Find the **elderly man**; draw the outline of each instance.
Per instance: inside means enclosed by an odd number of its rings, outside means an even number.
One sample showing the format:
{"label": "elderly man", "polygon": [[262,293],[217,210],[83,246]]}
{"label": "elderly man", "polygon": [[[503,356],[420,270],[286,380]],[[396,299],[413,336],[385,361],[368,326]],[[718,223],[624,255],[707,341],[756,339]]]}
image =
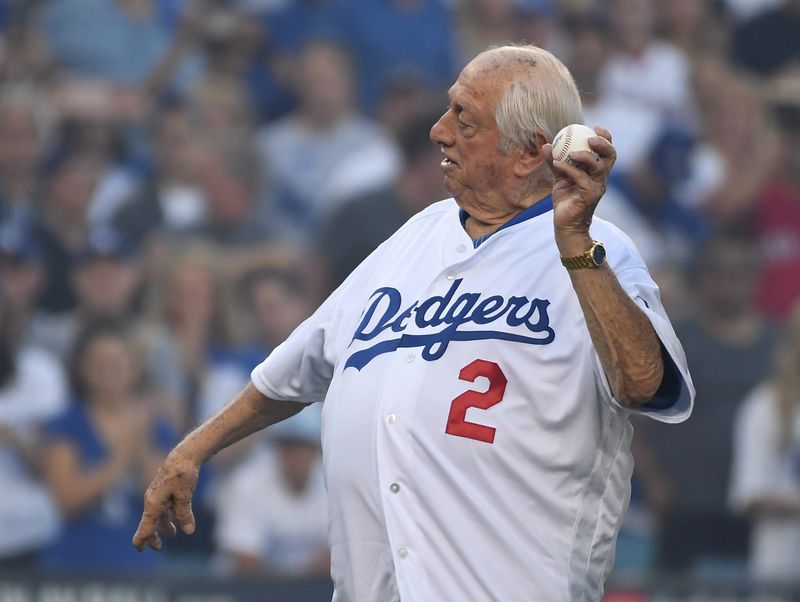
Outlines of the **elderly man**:
{"label": "elderly man", "polygon": [[562,126],[582,120],[579,96],[568,70],[549,53],[534,47],[501,47],[482,53],[464,69],[450,91],[450,106],[431,131],[431,139],[442,148],[445,185],[454,198],[434,204],[415,216],[362,263],[330,298],[252,373],[252,382],[219,414],[190,434],[172,453],[148,490],[144,515],[133,545],[161,548],[158,530],[173,536],[172,513],[186,534],[195,529],[189,503],[200,465],[222,447],[299,411],[303,402],[323,402],[323,453],[330,508],[329,528],[335,601],[512,601],[599,600],[613,559],[614,543],[629,494],[631,428],[627,415],[637,411],[669,423],[685,419],[691,410],[693,391],[683,352],[660,304],[657,288],[628,238],[608,223],[592,218],[616,154],[604,129],[590,143],[594,152],[573,152],[570,163],[554,162],[549,141]]}

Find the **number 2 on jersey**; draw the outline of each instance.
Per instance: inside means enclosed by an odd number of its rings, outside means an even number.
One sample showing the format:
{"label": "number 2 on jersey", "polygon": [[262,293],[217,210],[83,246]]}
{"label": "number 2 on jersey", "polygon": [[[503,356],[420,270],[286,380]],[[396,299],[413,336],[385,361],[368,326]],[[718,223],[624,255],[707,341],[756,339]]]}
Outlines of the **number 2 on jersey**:
{"label": "number 2 on jersey", "polygon": [[445,432],[451,435],[469,438],[493,444],[496,429],[485,425],[467,421],[466,413],[469,408],[474,407],[485,410],[502,401],[507,383],[507,379],[497,363],[477,359],[461,369],[458,379],[473,382],[479,377],[486,377],[490,383],[487,391],[481,392],[470,390],[463,393],[452,401]]}

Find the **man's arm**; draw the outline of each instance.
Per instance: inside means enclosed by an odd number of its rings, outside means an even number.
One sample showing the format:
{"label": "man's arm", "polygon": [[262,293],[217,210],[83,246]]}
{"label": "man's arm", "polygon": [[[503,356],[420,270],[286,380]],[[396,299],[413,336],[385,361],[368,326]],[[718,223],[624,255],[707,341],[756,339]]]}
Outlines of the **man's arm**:
{"label": "man's arm", "polygon": [[178,532],[170,516],[175,516],[184,534],[194,533],[195,523],[191,507],[191,502],[201,465],[222,449],[257,431],[297,414],[306,404],[274,400],[266,397],[258,391],[251,382],[221,410],[188,435],[172,450],[158,470],[146,492],[144,510],[140,523],[132,541],[134,546],[141,551],[147,545],[158,551],[162,544],[159,531],[171,537]]}
{"label": "man's arm", "polygon": [[[609,267],[606,263],[598,269],[571,270],[570,277],[581,306],[593,344],[597,352],[615,398],[626,407],[637,407],[651,400],[661,385],[664,369],[660,340],[646,315],[626,293]],[[592,245],[590,240],[584,251]]]}
{"label": "man's arm", "polygon": [[[605,264],[598,269],[577,269],[569,272],[573,287],[579,300],[592,341],[608,379],[615,398],[626,407],[638,407],[653,398],[660,386],[665,371],[660,341],[648,318],[624,290],[609,265]],[[605,191],[608,176],[616,156],[609,131],[596,127],[597,137],[588,140],[594,153],[586,151],[575,152],[570,157],[573,164],[552,160],[552,146],[548,144],[543,147],[544,156],[554,174],[553,192],[555,240],[562,257],[574,257],[585,253],[592,245],[589,229],[595,209]]]}

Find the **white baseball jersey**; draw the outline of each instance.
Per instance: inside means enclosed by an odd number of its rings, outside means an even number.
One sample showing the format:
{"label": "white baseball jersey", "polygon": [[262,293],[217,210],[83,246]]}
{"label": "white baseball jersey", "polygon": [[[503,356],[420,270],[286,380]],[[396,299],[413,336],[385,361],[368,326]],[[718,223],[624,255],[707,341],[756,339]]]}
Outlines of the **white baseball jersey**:
{"label": "white baseball jersey", "polygon": [[[411,219],[362,263],[322,306],[251,374],[256,388],[271,399],[324,402],[322,437],[326,481],[329,495],[334,602],[598,601],[602,596],[603,583],[613,561],[615,539],[629,498],[631,470],[629,413],[613,399],[568,275],[558,258],[548,197],[475,246],[463,228],[455,200],[437,202]],[[629,239],[611,224],[595,218],[591,235],[605,243],[609,262],[626,292],[636,299],[652,323],[679,374],[680,390],[669,407],[645,412],[664,422],[680,422],[689,416],[694,394],[683,351],[659,301],[658,289]]]}

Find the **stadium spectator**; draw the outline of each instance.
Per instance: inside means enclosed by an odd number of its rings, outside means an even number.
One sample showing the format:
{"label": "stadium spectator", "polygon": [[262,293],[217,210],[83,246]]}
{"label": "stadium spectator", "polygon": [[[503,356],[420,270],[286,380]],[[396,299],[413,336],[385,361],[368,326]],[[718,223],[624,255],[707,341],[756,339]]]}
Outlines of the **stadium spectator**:
{"label": "stadium spectator", "polygon": [[745,554],[747,530],[728,510],[727,496],[731,462],[731,443],[734,417],[745,395],[767,376],[777,331],[756,309],[754,299],[759,264],[756,246],[746,238],[732,234],[719,234],[697,250],[690,286],[696,295],[696,309],[692,317],[675,327],[696,376],[694,382],[700,400],[691,421],[675,427],[675,433],[643,422],[637,425],[637,445],[642,453],[651,453],[654,468],[641,483],[650,489],[650,498],[662,518],[660,552],[662,565],[665,569],[698,571],[717,562],[735,562]]}
{"label": "stadium spectator", "polygon": [[[743,228],[750,219],[760,191],[774,174],[779,163],[780,146],[777,133],[756,83],[714,61],[709,64],[696,65],[695,77],[697,96],[704,119],[704,135],[691,152],[689,160],[690,174],[675,190],[674,195],[686,206],[695,207],[710,217],[717,226]],[[739,150],[749,145],[760,150],[751,157],[744,157]]]}
{"label": "stadium spectator", "polygon": [[235,470],[226,482],[225,495],[220,497],[215,538],[226,571],[241,575],[302,576],[327,575],[330,569],[330,555],[327,542],[327,499],[323,480],[320,450],[320,429],[319,408],[311,407],[270,430],[269,435],[274,447],[262,450],[245,464]]}
{"label": "stadium spectator", "polygon": [[800,583],[800,575],[797,570],[797,560],[800,556],[800,303],[789,318],[776,355],[771,378],[749,395],[737,413],[734,435],[734,458],[730,496],[734,509],[748,516],[753,521],[750,555],[750,566],[752,574],[756,579]]}
{"label": "stadium spectator", "polygon": [[164,331],[169,345],[178,358],[176,379],[177,391],[171,391],[181,402],[180,430],[189,429],[202,415],[199,399],[212,363],[220,356],[225,356],[235,338],[230,312],[233,308],[228,299],[228,283],[222,272],[222,258],[217,248],[201,240],[191,240],[170,250],[170,257],[150,292],[150,319]]}
{"label": "stadium spectator", "polygon": [[54,68],[52,57],[45,41],[45,37],[34,17],[38,2],[4,2],[1,9],[7,18],[2,27],[2,38],[4,47],[14,51],[0,53],[0,81],[5,85],[24,83],[34,85],[42,82],[53,74]]}
{"label": "stadium spectator", "polygon": [[604,93],[616,99],[621,98],[639,102],[656,111],[665,119],[686,119],[692,103],[689,76],[689,65],[686,55],[671,44],[655,37],[656,17],[654,0],[614,0],[609,13],[613,23],[617,48],[603,74],[601,88]]}
{"label": "stadium spectator", "polygon": [[40,443],[39,426],[64,410],[67,400],[66,380],[57,358],[27,341],[25,326],[41,281],[41,272],[33,259],[29,240],[8,231],[7,225],[0,232],[0,489],[3,493],[0,497],[0,571],[30,569],[35,565],[37,553],[57,536],[59,517],[54,503],[41,478],[42,463],[38,451]]}
{"label": "stadium spectator", "polygon": [[203,138],[188,106],[178,101],[163,103],[156,111],[146,130],[152,146],[153,169],[142,186],[138,195],[116,212],[111,221],[114,226],[130,240],[144,246],[153,238],[181,236],[201,226],[207,218],[209,210],[205,196],[197,179],[199,159],[198,147],[202,146]]}
{"label": "stadium spectator", "polygon": [[766,314],[777,320],[785,319],[791,308],[800,298],[800,104],[795,96],[791,103],[775,107],[779,115],[781,136],[776,161],[776,172],[759,193],[752,220],[756,236],[764,257],[758,293],[759,306]]}
{"label": "stadium spectator", "polygon": [[41,184],[39,171],[50,141],[52,126],[52,116],[46,103],[35,88],[21,85],[6,85],[0,93],[0,221],[13,218],[18,219],[32,219],[35,204]]}
{"label": "stadium spectator", "polygon": [[240,352],[247,375],[306,318],[313,312],[313,297],[299,267],[272,265],[263,265],[251,269],[242,274],[238,283],[239,296],[248,316],[250,336]]}
{"label": "stadium spectator", "polygon": [[293,108],[295,102],[285,85],[287,76],[287,54],[297,50],[292,42],[285,41],[295,35],[302,35],[314,28],[314,24],[324,10],[325,1],[274,2],[267,1],[266,6],[258,6],[258,2],[234,2],[225,7],[218,5],[203,19],[201,41],[206,77],[217,82],[228,80],[246,91],[248,108],[258,123],[278,118]]}
{"label": "stadium spectator", "polygon": [[244,138],[238,146],[226,149],[210,148],[198,150],[197,181],[207,202],[208,214],[203,222],[189,233],[228,248],[241,248],[249,245],[262,244],[278,235],[265,212],[259,207],[257,161],[253,147]]}
{"label": "stadium spectator", "polygon": [[124,572],[151,570],[160,559],[129,553],[129,534],[140,506],[139,492],[176,438],[169,423],[154,412],[147,398],[140,389],[141,359],[130,335],[125,328],[113,322],[99,321],[86,326],[78,335],[71,355],[72,405],[45,425],[44,467],[46,478],[64,519],[63,529],[56,541],[43,552],[39,562],[42,568],[79,571],[86,574],[102,571]]}
{"label": "stadium spectator", "polygon": [[67,359],[77,333],[82,325],[100,317],[124,320],[132,316],[134,299],[140,282],[140,268],[136,260],[134,248],[121,235],[111,228],[99,227],[90,231],[83,246],[75,255],[70,285],[76,300],[76,307],[71,311],[52,315],[40,321],[35,331],[36,339],[60,357]]}
{"label": "stadium spectator", "polygon": [[675,47],[680,49],[692,60],[702,55],[723,59],[726,53],[730,29],[730,19],[718,2],[710,0],[675,0],[658,3],[659,19],[663,36]]}
{"label": "stadium spectator", "polygon": [[293,83],[300,105],[297,111],[258,132],[257,142],[267,183],[266,195],[273,220],[287,238],[306,242],[321,218],[344,198],[382,186],[393,178],[399,167],[398,153],[391,140],[377,123],[358,114],[355,103],[352,66],[345,50],[327,41],[317,40],[305,47],[298,57]]}
{"label": "stadium spectator", "polygon": [[[64,73],[75,77],[103,81],[115,86],[133,86],[144,83],[168,55],[172,44],[169,31],[160,23],[154,0],[54,0],[45,4],[40,16],[40,26],[52,55],[56,57],[59,68]],[[188,64],[180,70],[177,78],[184,86],[195,70]]]}
{"label": "stadium spectator", "polygon": [[0,223],[0,296],[3,300],[4,311],[9,321],[7,325],[14,340],[29,343],[34,342],[39,323],[47,318],[38,309],[38,299],[43,289],[45,276],[41,260],[41,253],[31,236],[29,226],[22,220],[11,220]]}
{"label": "stadium spectator", "polygon": [[95,159],[77,154],[67,154],[56,159],[49,167],[43,186],[43,195],[33,226],[33,237],[42,250],[46,275],[45,286],[40,302],[42,309],[52,313],[59,313],[73,309],[75,305],[75,298],[71,286],[71,279],[78,255],[85,246],[90,229],[88,217],[89,208],[100,176],[100,167]]}
{"label": "stadium spectator", "polygon": [[92,230],[83,249],[79,252],[71,281],[76,300],[75,309],[61,314],[43,314],[31,323],[30,335],[34,341],[68,362],[77,334],[87,325],[101,319],[110,319],[124,322],[133,328],[133,336],[142,349],[142,362],[143,378],[150,395],[164,403],[163,411],[177,419],[181,412],[176,403],[179,399],[178,358],[161,326],[145,322],[140,308],[144,267],[136,248],[118,232],[108,227],[99,227]]}
{"label": "stadium spectator", "polygon": [[215,74],[199,79],[191,88],[186,96],[186,102],[197,130],[202,133],[204,144],[214,146],[219,150],[225,152],[251,141],[254,126],[248,93],[241,81],[232,77]]}
{"label": "stadium spectator", "polygon": [[95,162],[98,170],[98,180],[90,202],[87,218],[92,226],[107,225],[114,214],[137,194],[142,178],[142,167],[134,156],[125,133],[124,123],[102,116],[62,115],[61,128],[59,135],[59,147],[55,152],[82,156]]}

